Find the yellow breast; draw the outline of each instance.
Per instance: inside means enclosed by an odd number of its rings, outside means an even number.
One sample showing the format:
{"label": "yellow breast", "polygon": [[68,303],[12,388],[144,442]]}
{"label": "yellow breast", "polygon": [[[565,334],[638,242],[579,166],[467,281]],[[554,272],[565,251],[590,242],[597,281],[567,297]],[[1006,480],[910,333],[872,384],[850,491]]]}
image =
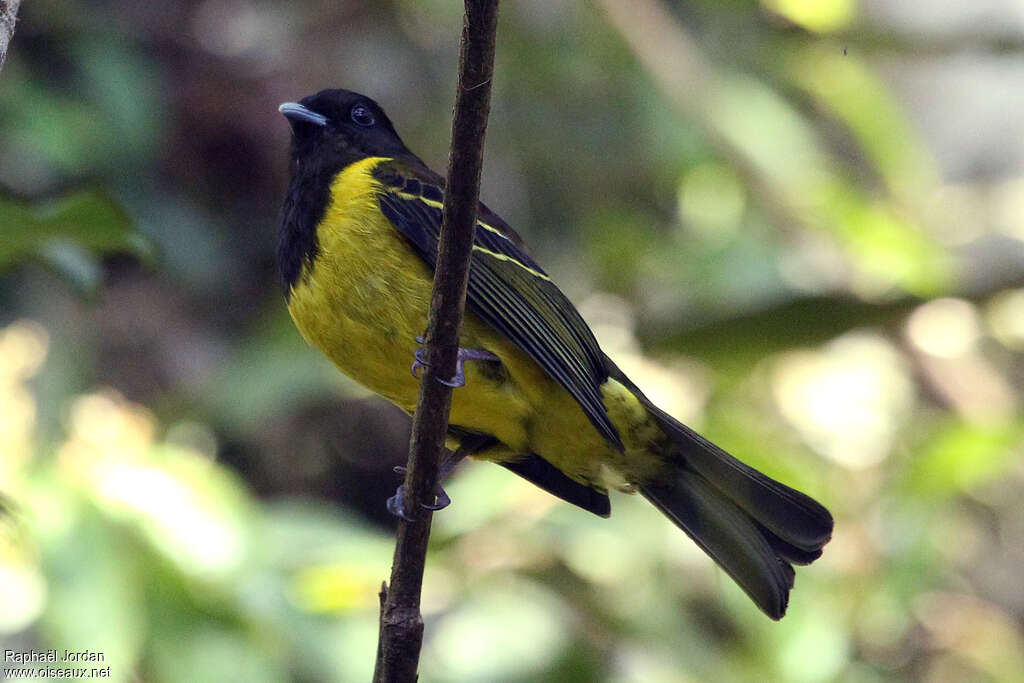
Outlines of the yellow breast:
{"label": "yellow breast", "polygon": [[[305,267],[289,298],[289,312],[303,336],[332,360],[343,373],[410,413],[414,410],[420,385],[410,372],[419,337],[425,333],[432,286],[432,272],[379,210],[378,193],[383,190],[371,172],[382,158],[366,158],[343,169],[332,182],[329,204],[317,232],[319,250],[314,262]],[[531,409],[520,381],[509,377],[499,382],[472,363],[466,363],[467,388],[454,392],[451,423],[495,436],[512,447],[525,450],[527,415]],[[521,380],[525,374],[546,381],[541,370],[526,355],[474,316],[467,313],[461,335],[462,347],[484,348],[499,356],[503,364]]]}
{"label": "yellow breast", "polygon": [[337,175],[332,184],[329,204],[317,232],[318,254],[314,262],[306,265],[289,298],[289,312],[304,337],[328,356],[345,374],[408,410],[413,409],[418,385],[409,371],[418,336],[424,334],[431,291],[431,273],[426,264],[416,257],[378,208],[379,185],[370,172],[383,159],[371,157],[352,164]]}

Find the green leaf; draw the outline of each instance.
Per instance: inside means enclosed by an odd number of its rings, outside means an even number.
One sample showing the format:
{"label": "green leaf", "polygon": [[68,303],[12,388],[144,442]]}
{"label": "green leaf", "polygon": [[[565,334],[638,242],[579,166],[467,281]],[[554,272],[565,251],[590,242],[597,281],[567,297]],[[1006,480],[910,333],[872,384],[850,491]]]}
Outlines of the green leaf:
{"label": "green leaf", "polygon": [[[152,259],[153,251],[149,241],[134,229],[130,217],[113,200],[99,192],[86,190],[35,205],[29,205],[9,197],[0,198],[0,272],[30,258],[42,258],[64,272],[62,265],[69,260],[68,243],[91,254],[129,253],[145,260]],[[79,281],[84,273],[80,258],[76,255],[71,279]]]}

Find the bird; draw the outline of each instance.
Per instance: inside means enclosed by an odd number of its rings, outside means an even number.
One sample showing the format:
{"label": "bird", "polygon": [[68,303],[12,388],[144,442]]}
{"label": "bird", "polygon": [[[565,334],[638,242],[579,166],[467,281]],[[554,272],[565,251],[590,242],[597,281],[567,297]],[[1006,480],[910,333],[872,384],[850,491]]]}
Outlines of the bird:
{"label": "bird", "polygon": [[[655,405],[602,350],[580,313],[528,251],[522,239],[499,215],[482,203],[478,204],[456,376],[445,381],[454,386],[446,445],[455,452],[441,467],[446,472],[463,456],[494,462],[560,498],[600,517],[610,516],[609,491],[638,492],[686,534],[724,570],[768,617],[778,620],[786,613],[795,567],[818,560],[833,531],[830,511],[811,497],[769,477],[732,456]],[[280,216],[278,260],[287,308],[302,337],[328,357],[342,373],[411,414],[415,411],[426,326],[445,195],[445,180],[408,149],[379,103],[364,95],[343,89],[328,89],[278,107],[291,128],[290,177]],[[447,496],[438,490],[432,509],[448,503]],[[388,509],[402,511],[392,498]]]}

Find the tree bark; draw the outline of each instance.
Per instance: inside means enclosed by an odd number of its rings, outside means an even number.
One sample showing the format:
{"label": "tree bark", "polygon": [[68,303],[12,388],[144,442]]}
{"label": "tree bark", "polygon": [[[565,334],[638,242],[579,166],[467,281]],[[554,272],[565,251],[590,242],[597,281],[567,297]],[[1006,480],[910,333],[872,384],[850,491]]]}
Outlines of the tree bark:
{"label": "tree bark", "polygon": [[499,0],[466,0],[460,53],[458,83],[442,223],[426,339],[427,367],[421,381],[405,480],[405,515],[414,521],[399,520],[395,553],[389,585],[383,595],[375,682],[410,683],[416,681],[424,628],[420,608],[420,597],[432,514],[420,504],[432,500],[438,477],[439,461],[447,431],[452,389],[436,380],[451,378],[455,373],[459,330],[461,326],[477,212],[484,138],[489,110]]}
{"label": "tree bark", "polygon": [[22,0],[0,0],[0,71],[3,68],[8,50],[9,45],[15,30],[17,19],[17,13]]}

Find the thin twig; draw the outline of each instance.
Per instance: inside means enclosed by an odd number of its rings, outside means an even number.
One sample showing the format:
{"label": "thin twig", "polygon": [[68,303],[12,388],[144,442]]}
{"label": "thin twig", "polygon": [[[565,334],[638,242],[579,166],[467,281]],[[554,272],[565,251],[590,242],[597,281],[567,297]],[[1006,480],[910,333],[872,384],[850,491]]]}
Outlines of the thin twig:
{"label": "thin twig", "polygon": [[0,0],[0,71],[3,68],[8,50],[9,45],[15,31],[17,20],[17,13],[22,0]]}
{"label": "thin twig", "polygon": [[405,483],[405,516],[415,521],[399,520],[394,561],[381,618],[379,662],[374,678],[375,682],[410,683],[416,681],[423,631],[420,598],[432,514],[420,504],[432,500],[437,481],[439,460],[447,430],[452,390],[437,380],[454,376],[459,335],[465,298],[478,203],[484,137],[489,109],[497,20],[498,0],[466,0],[460,55],[458,84],[442,224],[426,340],[427,367],[421,381],[417,410],[415,414]]}
{"label": "thin twig", "polygon": [[383,651],[383,626],[384,622],[383,618],[388,592],[386,582],[382,582],[378,597],[379,599],[380,614],[379,623],[378,640],[374,670],[373,681],[377,681],[382,680],[383,671],[382,667]]}

